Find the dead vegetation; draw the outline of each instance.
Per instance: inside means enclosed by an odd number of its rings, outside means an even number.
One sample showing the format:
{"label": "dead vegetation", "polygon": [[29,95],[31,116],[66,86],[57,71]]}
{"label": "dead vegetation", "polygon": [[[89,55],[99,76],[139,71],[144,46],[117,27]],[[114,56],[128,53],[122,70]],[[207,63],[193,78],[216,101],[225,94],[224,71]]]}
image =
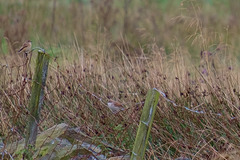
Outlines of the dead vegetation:
{"label": "dead vegetation", "polygon": [[[36,5],[32,2],[19,4],[23,10],[15,8],[11,1],[5,3],[5,8],[1,7],[0,11],[4,13],[0,17],[1,36],[7,38],[9,54],[1,54],[0,71],[0,106],[1,114],[0,135],[5,143],[10,143],[25,136],[26,118],[28,114],[27,108],[29,100],[32,76],[29,71],[33,70],[34,60],[34,52],[27,78],[23,76],[24,70],[24,58],[14,52],[27,37],[32,37],[36,45],[44,46],[52,57],[49,68],[47,83],[45,90],[46,95],[39,126],[41,131],[63,122],[73,127],[77,127],[89,136],[114,145],[130,153],[136,133],[139,118],[148,88],[156,88],[166,95],[161,96],[155,118],[147,151],[146,159],[173,159],[181,156],[193,159],[210,159],[223,153],[233,146],[239,146],[239,105],[240,92],[237,53],[240,48],[235,44],[240,40],[237,36],[238,28],[234,25],[239,25],[232,11],[222,8],[227,14],[224,19],[218,11],[216,6],[223,6],[214,1],[214,5],[201,4],[197,1],[184,1],[180,4],[169,2],[159,4],[153,1],[149,2],[125,1],[121,3],[111,0],[104,0],[104,2],[92,1],[73,2],[66,4],[61,1],[54,3],[45,1],[46,4],[37,1],[40,5]],[[117,101],[126,109],[114,115],[108,108],[106,104],[111,101]],[[234,6],[235,2],[227,2]],[[20,20],[14,21],[18,16]]]}

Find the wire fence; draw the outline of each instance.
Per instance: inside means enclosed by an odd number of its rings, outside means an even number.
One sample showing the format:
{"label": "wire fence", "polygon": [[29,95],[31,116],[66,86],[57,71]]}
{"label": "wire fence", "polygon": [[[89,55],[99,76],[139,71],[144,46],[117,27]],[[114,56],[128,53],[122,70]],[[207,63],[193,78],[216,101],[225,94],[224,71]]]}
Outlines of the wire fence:
{"label": "wire fence", "polygon": [[[118,140],[125,136],[115,132],[117,131],[123,133],[127,131],[130,126],[124,126],[124,130],[122,132],[123,124],[127,121],[124,117],[124,112],[126,112],[122,104],[119,104],[106,98],[102,98],[88,90],[83,85],[78,83],[76,87],[71,90],[68,86],[64,86],[69,82],[70,78],[64,82],[57,79],[62,75],[60,68],[52,66],[50,66],[50,72],[55,72],[56,79],[53,80],[50,74],[49,82],[45,88],[44,103],[41,115],[41,119],[38,124],[39,129],[39,133],[37,137],[36,147],[32,154],[33,158],[37,158],[44,157],[48,159],[70,156],[70,154],[77,151],[82,154],[71,155],[71,158],[80,159],[87,159],[91,158],[96,159],[106,159],[106,155],[129,155],[129,149],[121,149],[116,146],[114,146],[112,142],[108,142],[105,134],[110,134],[109,139],[117,139],[114,137],[118,136]],[[24,154],[26,148],[24,148],[25,128],[27,125],[27,120],[30,112],[28,107],[31,89],[31,84],[33,77],[29,74],[30,70],[26,71],[27,62],[25,62],[21,65],[15,66],[15,64],[11,65],[2,65],[1,73],[4,73],[2,78],[2,89],[1,94],[4,98],[1,99],[1,133],[6,135],[2,136],[1,147],[1,155],[2,159],[13,159]],[[115,112],[113,111],[112,107],[123,108]],[[104,128],[103,127],[107,121],[111,126]],[[52,86],[51,81],[54,81],[57,80],[56,85]],[[69,101],[68,97],[79,102]],[[49,151],[45,149],[49,147]],[[81,98],[75,96],[80,96]]]}
{"label": "wire fence", "polygon": [[[38,125],[39,130],[36,143],[36,147],[31,150],[31,153],[27,153],[24,147],[25,142],[27,121],[30,113],[28,106],[31,93],[33,74],[32,76],[31,63],[26,62],[24,57],[16,57],[19,59],[11,61],[11,65],[7,60],[1,67],[0,71],[2,75],[0,80],[2,88],[0,94],[1,98],[0,105],[0,117],[1,121],[0,132],[0,138],[1,159],[17,159],[23,156],[32,155],[34,159],[39,159],[43,158],[48,159],[60,158],[77,159],[106,159],[112,157],[129,158],[134,142],[141,113],[145,100],[146,92],[148,88],[141,87],[137,79],[130,80],[137,86],[132,86],[132,84],[119,87],[119,81],[112,75],[105,79],[103,75],[92,72],[91,67],[85,67],[75,64],[71,67],[61,67],[56,60],[53,59],[49,67],[49,73],[45,90],[43,107]],[[225,122],[224,120],[226,116],[216,112],[210,112],[208,109],[204,110],[198,110],[194,109],[208,104],[205,102],[193,107],[187,107],[180,102],[176,102],[167,97],[167,93],[161,89],[154,88],[162,97],[158,105],[158,112],[156,115],[151,138],[147,152],[147,157],[164,157],[169,151],[169,147],[173,147],[178,148],[183,145],[188,146],[183,149],[173,152],[171,156],[176,157],[180,156],[182,152],[188,152],[187,156],[194,157],[191,153],[195,149],[189,147],[191,143],[181,142],[181,136],[191,130],[193,125],[199,125],[197,129],[201,130],[201,123],[190,121],[206,120],[206,122],[211,124],[220,123],[215,117],[219,117],[225,124],[229,119],[232,125],[238,125],[238,120],[236,116],[229,116]],[[200,134],[194,132],[201,140],[201,144],[193,144],[200,150],[204,150],[201,146],[205,145],[205,150],[212,149],[208,144],[215,139],[204,142]],[[228,134],[229,138],[234,137],[235,130]],[[179,129],[174,130],[174,125],[184,127]],[[131,76],[127,70],[124,76]],[[195,137],[189,136],[190,141]],[[227,132],[227,128],[220,132]],[[208,135],[210,131],[202,135]],[[164,108],[168,107],[167,113]],[[217,132],[221,130],[217,128]],[[217,139],[217,143],[221,140]]]}

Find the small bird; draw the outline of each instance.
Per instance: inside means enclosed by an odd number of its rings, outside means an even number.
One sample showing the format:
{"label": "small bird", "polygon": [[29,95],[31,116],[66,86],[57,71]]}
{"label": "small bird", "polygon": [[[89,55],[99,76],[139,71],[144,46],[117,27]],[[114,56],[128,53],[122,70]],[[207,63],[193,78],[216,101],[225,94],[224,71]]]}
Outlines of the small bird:
{"label": "small bird", "polygon": [[28,40],[29,41],[26,41],[18,51],[18,53],[23,52],[27,55],[31,50],[32,45],[32,41]]}
{"label": "small bird", "polygon": [[126,110],[125,109],[121,103],[115,101],[109,100],[111,101],[107,103],[109,104],[107,105],[110,110],[115,114],[119,112],[120,111]]}

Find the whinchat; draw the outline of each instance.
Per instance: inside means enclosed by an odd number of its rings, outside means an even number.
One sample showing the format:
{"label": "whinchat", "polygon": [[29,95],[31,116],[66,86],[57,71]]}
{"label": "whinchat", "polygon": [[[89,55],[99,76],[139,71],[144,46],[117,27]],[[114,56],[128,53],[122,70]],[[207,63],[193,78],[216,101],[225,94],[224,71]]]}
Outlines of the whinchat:
{"label": "whinchat", "polygon": [[121,103],[114,101],[110,100],[110,103],[109,101],[107,107],[115,114],[119,112],[120,111],[126,110],[125,109]]}
{"label": "whinchat", "polygon": [[32,44],[33,43],[29,40],[27,41],[26,41],[18,51],[18,53],[23,52],[27,55],[31,50]]}

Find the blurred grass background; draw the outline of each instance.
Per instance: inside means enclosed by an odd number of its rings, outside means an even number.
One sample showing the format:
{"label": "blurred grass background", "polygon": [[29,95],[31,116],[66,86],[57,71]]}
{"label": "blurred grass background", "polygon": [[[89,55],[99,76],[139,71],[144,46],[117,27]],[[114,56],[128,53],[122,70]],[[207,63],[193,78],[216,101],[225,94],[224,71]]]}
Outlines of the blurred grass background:
{"label": "blurred grass background", "polygon": [[[39,46],[45,48],[52,57],[47,83],[45,103],[40,126],[40,130],[44,130],[55,124],[64,122],[74,126],[81,126],[81,130],[89,135],[116,145],[129,153],[132,147],[141,110],[147,90],[155,87],[166,93],[167,97],[175,101],[181,107],[177,108],[162,98],[160,102],[153,126],[152,134],[147,152],[146,159],[170,159],[182,156],[198,159],[211,159],[223,152],[239,147],[239,105],[239,75],[238,70],[239,60],[240,6],[239,1],[217,0],[123,0],[44,0],[38,1],[16,0],[0,1],[0,14],[1,74],[0,81],[2,89],[0,92],[2,112],[1,119],[0,134],[7,143],[25,136],[24,131],[32,74],[28,73],[27,80],[22,78],[24,57],[15,53],[25,40],[29,39],[33,41],[33,46]],[[112,114],[105,105],[110,100],[116,100],[123,104],[127,110],[117,115]],[[203,111],[207,114],[201,115],[186,111],[183,106]],[[221,118],[214,113],[222,113]],[[34,64],[34,53],[31,64]],[[33,65],[29,70],[33,70]]]}
{"label": "blurred grass background", "polygon": [[171,44],[177,42],[189,52],[192,56],[196,56],[201,50],[214,50],[218,44],[226,44],[232,47],[232,54],[238,55],[239,31],[239,23],[238,16],[239,2],[223,0],[179,1],[151,0],[147,1],[127,0],[122,1],[106,0],[102,1],[78,0],[43,1],[39,2],[33,1],[18,1],[10,0],[6,2],[2,0],[0,8],[1,18],[0,33],[1,37],[5,36],[8,38],[13,49],[19,47],[19,43],[26,39],[32,39],[38,44],[40,43],[68,45],[74,43],[74,37],[77,37],[78,43],[81,47],[90,47],[102,43],[116,43],[125,39],[130,46],[135,49],[141,47],[146,49],[148,43],[155,43],[159,46],[162,46],[170,53],[172,49]]}

